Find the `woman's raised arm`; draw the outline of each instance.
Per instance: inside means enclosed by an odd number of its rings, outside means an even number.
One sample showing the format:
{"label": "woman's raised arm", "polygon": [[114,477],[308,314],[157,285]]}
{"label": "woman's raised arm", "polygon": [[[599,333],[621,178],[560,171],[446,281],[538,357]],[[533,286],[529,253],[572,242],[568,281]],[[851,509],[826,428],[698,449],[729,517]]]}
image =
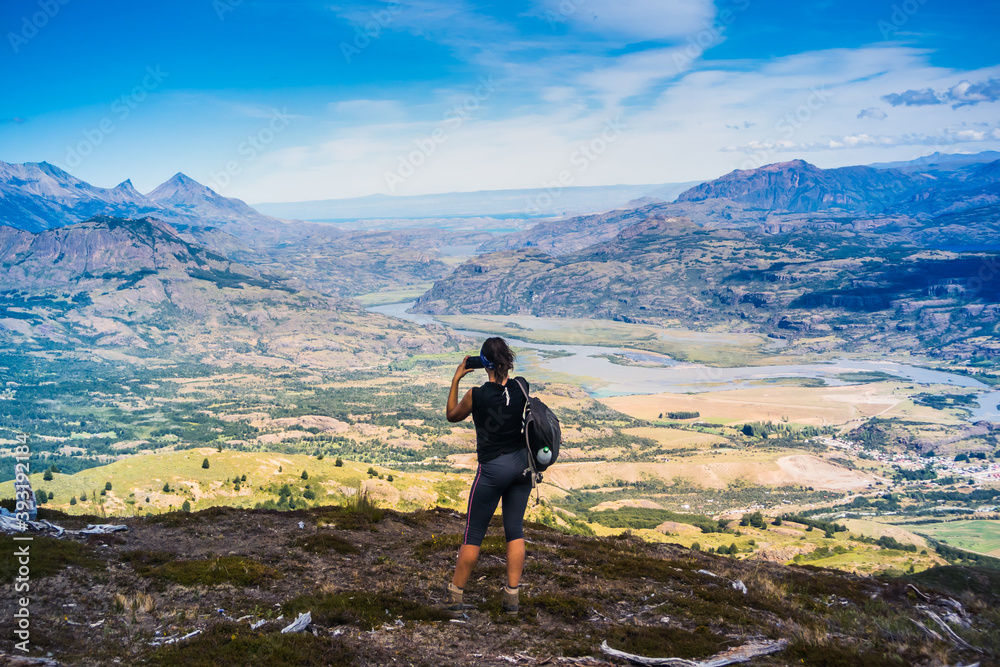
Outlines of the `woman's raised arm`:
{"label": "woman's raised arm", "polygon": [[447,403],[446,413],[446,417],[449,422],[460,422],[467,418],[472,412],[472,400],[471,389],[466,392],[460,402],[458,399],[458,387],[460,379],[475,369],[467,369],[465,365],[468,357],[467,355],[459,365],[452,380]]}

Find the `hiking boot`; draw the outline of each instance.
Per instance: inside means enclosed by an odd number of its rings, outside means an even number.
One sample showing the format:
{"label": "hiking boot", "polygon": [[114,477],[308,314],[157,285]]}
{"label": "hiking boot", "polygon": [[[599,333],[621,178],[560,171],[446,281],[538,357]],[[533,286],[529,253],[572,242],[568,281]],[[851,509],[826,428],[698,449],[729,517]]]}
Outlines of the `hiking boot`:
{"label": "hiking boot", "polygon": [[451,585],[446,587],[446,600],[444,610],[453,618],[461,618],[465,616],[465,610],[469,607],[463,603],[464,591],[455,588]]}
{"label": "hiking boot", "polygon": [[502,598],[502,608],[505,613],[512,616],[516,616],[519,611],[519,588],[511,589],[507,587],[504,587]]}

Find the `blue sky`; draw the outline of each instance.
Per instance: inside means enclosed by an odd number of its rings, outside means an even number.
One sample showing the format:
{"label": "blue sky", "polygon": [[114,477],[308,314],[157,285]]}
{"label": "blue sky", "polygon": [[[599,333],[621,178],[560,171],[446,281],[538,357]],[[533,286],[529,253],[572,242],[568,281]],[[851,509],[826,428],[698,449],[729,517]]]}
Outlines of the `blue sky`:
{"label": "blue sky", "polygon": [[96,185],[110,187],[128,177],[144,193],[180,170],[227,195],[257,202],[566,185],[685,182],[799,157],[824,167],[914,158],[933,152],[1000,150],[1000,3],[951,0],[767,2],[757,0],[520,0],[505,3],[426,0],[325,2],[264,0],[173,0],[167,3],[65,0],[7,0],[0,9],[0,77],[0,161],[49,161]]}

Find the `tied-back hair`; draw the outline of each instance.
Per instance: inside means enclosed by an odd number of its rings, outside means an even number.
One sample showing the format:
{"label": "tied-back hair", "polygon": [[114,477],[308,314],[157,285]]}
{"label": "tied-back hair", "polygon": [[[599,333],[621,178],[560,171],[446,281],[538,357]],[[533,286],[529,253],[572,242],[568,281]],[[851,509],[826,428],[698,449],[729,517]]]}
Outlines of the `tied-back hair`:
{"label": "tied-back hair", "polygon": [[509,371],[513,369],[516,356],[502,337],[491,337],[486,340],[482,346],[481,351],[481,355],[494,364],[493,370],[496,378],[500,379],[508,377]]}

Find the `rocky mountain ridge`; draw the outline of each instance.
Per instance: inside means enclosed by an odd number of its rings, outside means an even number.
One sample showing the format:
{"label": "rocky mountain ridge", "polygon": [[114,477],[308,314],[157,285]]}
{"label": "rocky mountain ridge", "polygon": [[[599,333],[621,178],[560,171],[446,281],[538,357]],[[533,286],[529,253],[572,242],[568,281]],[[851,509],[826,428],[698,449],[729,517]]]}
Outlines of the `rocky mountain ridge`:
{"label": "rocky mountain ridge", "polygon": [[238,235],[253,236],[255,228],[272,228],[283,225],[281,221],[261,214],[240,200],[221,196],[180,172],[147,195],[140,194],[128,179],[112,189],[94,186],[46,162],[18,164],[0,162],[0,224],[28,231],[37,232],[72,224],[100,215],[131,219],[147,217],[154,217],[183,229],[195,227],[227,226]]}

